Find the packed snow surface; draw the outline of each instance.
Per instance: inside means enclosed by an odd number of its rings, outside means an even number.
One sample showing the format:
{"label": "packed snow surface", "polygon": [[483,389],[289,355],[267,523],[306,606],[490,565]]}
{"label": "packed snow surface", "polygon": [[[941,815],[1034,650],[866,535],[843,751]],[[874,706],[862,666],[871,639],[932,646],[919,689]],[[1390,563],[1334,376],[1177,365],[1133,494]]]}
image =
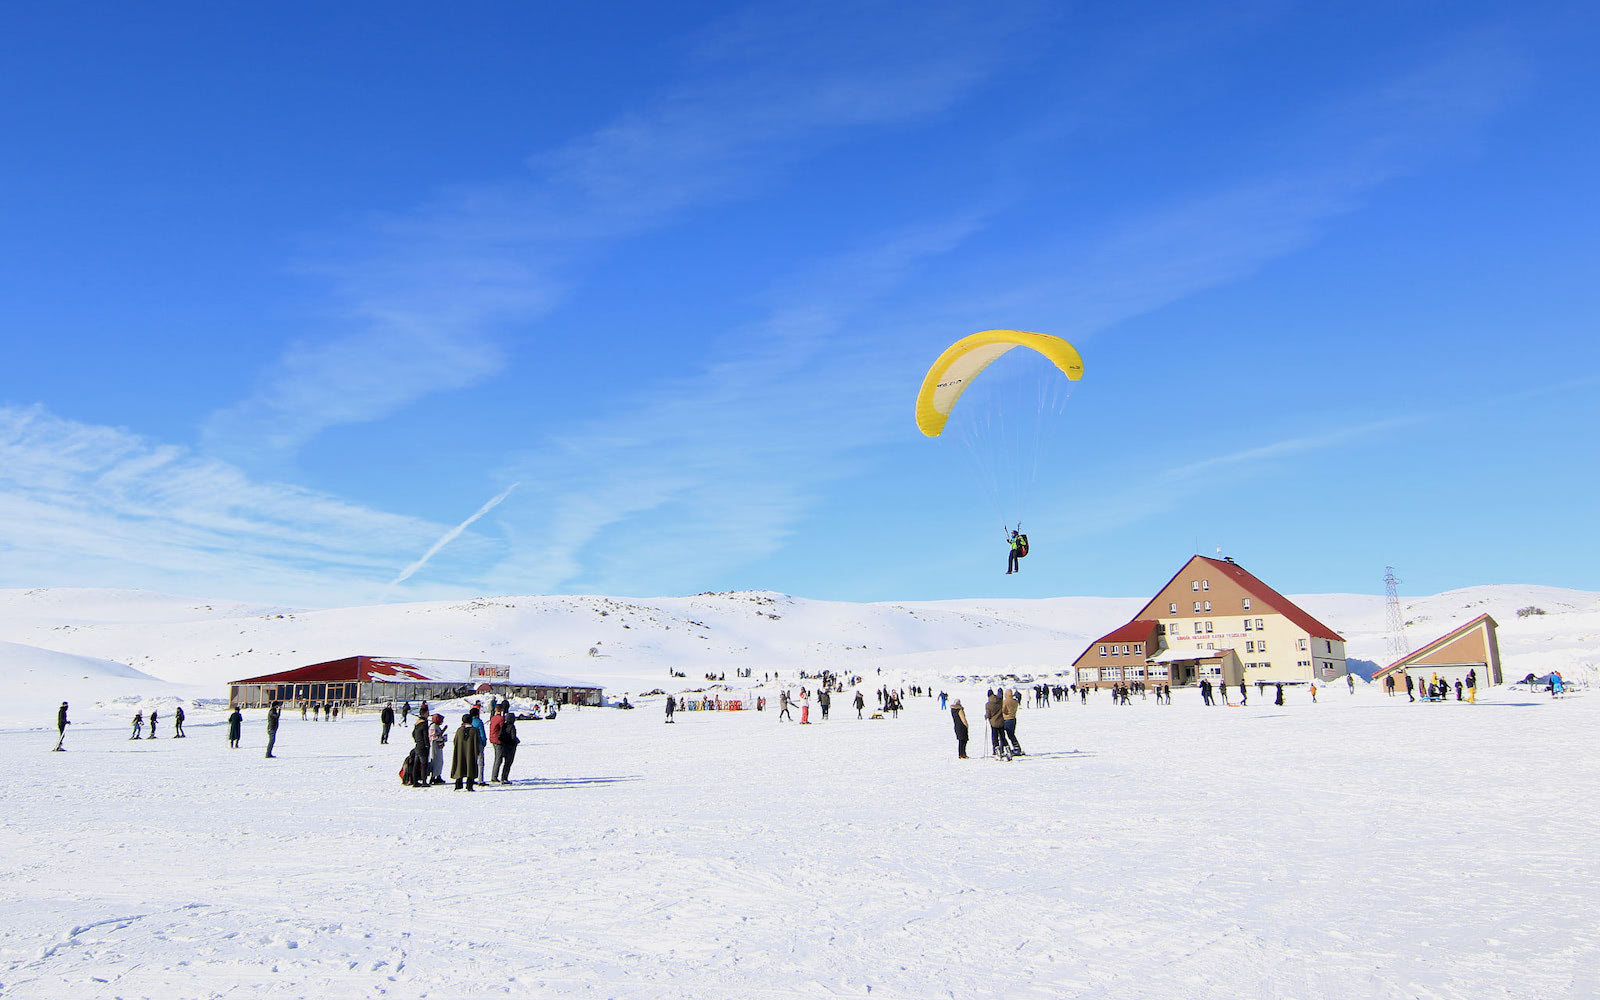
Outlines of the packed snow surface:
{"label": "packed snow surface", "polygon": [[[0,753],[13,769],[0,812],[0,995],[8,997],[906,997],[1183,997],[1576,998],[1600,995],[1600,861],[1595,857],[1600,698],[1501,687],[1471,703],[1413,704],[1364,684],[1289,689],[1283,707],[1253,689],[1248,706],[1203,707],[1193,691],[1116,708],[1106,695],[1021,711],[1022,759],[989,760],[981,719],[985,682],[999,669],[1056,670],[1142,605],[1136,598],[850,606],[760,593],[666,599],[522,598],[310,612],[103,592],[0,592]],[[406,789],[396,777],[410,734],[380,746],[374,713],[317,723],[286,712],[275,759],[264,759],[264,712],[246,712],[243,749],[227,748],[220,681],[356,652],[485,658],[602,679],[611,695],[632,691],[640,710],[582,709],[523,724],[512,786]],[[1508,678],[1555,668],[1582,675],[1600,632],[1598,596],[1546,588],[1484,587],[1407,602],[1412,647],[1488,610],[1499,620]],[[767,712],[685,712],[670,727],[647,687],[705,688],[704,674],[749,666],[767,697],[819,667],[861,673],[871,715],[877,685],[924,684],[962,699],[975,729],[970,760],[957,760],[949,715],[934,698],[910,698],[899,718],[862,719],[837,695],[831,719],[803,726]],[[1300,600],[1350,639],[1352,656],[1383,660],[1382,598],[1335,595]],[[133,710],[160,708],[159,739],[128,740]],[[70,695],[73,724],[56,754],[55,706]],[[188,739],[172,739],[172,706],[188,706]]]}

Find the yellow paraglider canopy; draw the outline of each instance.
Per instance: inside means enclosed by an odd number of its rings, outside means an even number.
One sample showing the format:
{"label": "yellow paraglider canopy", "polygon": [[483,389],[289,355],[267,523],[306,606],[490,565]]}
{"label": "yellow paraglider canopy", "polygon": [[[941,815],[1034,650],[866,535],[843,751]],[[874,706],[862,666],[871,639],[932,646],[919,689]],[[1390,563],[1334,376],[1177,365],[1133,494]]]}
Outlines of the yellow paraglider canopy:
{"label": "yellow paraglider canopy", "polygon": [[1013,330],[989,330],[967,336],[948,347],[934,363],[925,376],[917,396],[916,423],[924,435],[935,438],[941,434],[952,409],[963,392],[980,373],[1001,356],[1016,347],[1026,347],[1044,355],[1070,380],[1080,380],[1082,375],[1082,360],[1074,346],[1060,337]]}

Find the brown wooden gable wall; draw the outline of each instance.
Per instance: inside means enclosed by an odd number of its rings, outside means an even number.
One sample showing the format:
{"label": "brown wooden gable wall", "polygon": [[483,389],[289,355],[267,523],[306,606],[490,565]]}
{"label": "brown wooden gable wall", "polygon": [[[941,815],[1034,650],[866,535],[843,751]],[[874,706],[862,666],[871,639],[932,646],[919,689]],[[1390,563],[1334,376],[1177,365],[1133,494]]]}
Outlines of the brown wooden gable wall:
{"label": "brown wooden gable wall", "polygon": [[[1281,610],[1271,606],[1245,589],[1237,580],[1219,575],[1211,566],[1198,557],[1193,557],[1180,571],[1135,618],[1174,618],[1168,604],[1177,603],[1176,617],[1207,620],[1223,616],[1241,617],[1266,613],[1282,614]],[[1209,580],[1210,590],[1193,591],[1191,584],[1195,580]],[[1192,607],[1196,601],[1211,601],[1212,610],[1195,612]],[[1251,608],[1247,611],[1243,605],[1243,598],[1251,598]]]}

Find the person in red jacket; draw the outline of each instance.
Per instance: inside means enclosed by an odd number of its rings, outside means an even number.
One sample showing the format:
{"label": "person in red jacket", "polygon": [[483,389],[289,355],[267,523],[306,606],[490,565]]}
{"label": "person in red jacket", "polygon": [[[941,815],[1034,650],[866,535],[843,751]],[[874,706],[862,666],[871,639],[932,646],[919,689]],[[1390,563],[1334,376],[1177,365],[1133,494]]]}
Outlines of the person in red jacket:
{"label": "person in red jacket", "polygon": [[493,748],[492,766],[489,781],[498,783],[498,777],[501,772],[503,763],[502,734],[505,721],[504,711],[498,702],[495,702],[487,729],[487,737],[489,745]]}

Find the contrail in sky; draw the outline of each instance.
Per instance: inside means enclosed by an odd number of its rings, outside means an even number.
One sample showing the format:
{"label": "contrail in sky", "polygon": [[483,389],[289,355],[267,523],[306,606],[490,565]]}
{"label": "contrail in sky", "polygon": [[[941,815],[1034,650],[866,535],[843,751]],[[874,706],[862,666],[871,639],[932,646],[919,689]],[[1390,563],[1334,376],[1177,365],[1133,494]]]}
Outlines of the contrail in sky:
{"label": "contrail in sky", "polygon": [[388,586],[393,587],[403,582],[417,572],[438,552],[456,538],[470,525],[505,500],[520,483],[514,483],[505,490],[485,503],[473,514],[460,524],[448,531],[440,538],[417,560],[405,568]]}

